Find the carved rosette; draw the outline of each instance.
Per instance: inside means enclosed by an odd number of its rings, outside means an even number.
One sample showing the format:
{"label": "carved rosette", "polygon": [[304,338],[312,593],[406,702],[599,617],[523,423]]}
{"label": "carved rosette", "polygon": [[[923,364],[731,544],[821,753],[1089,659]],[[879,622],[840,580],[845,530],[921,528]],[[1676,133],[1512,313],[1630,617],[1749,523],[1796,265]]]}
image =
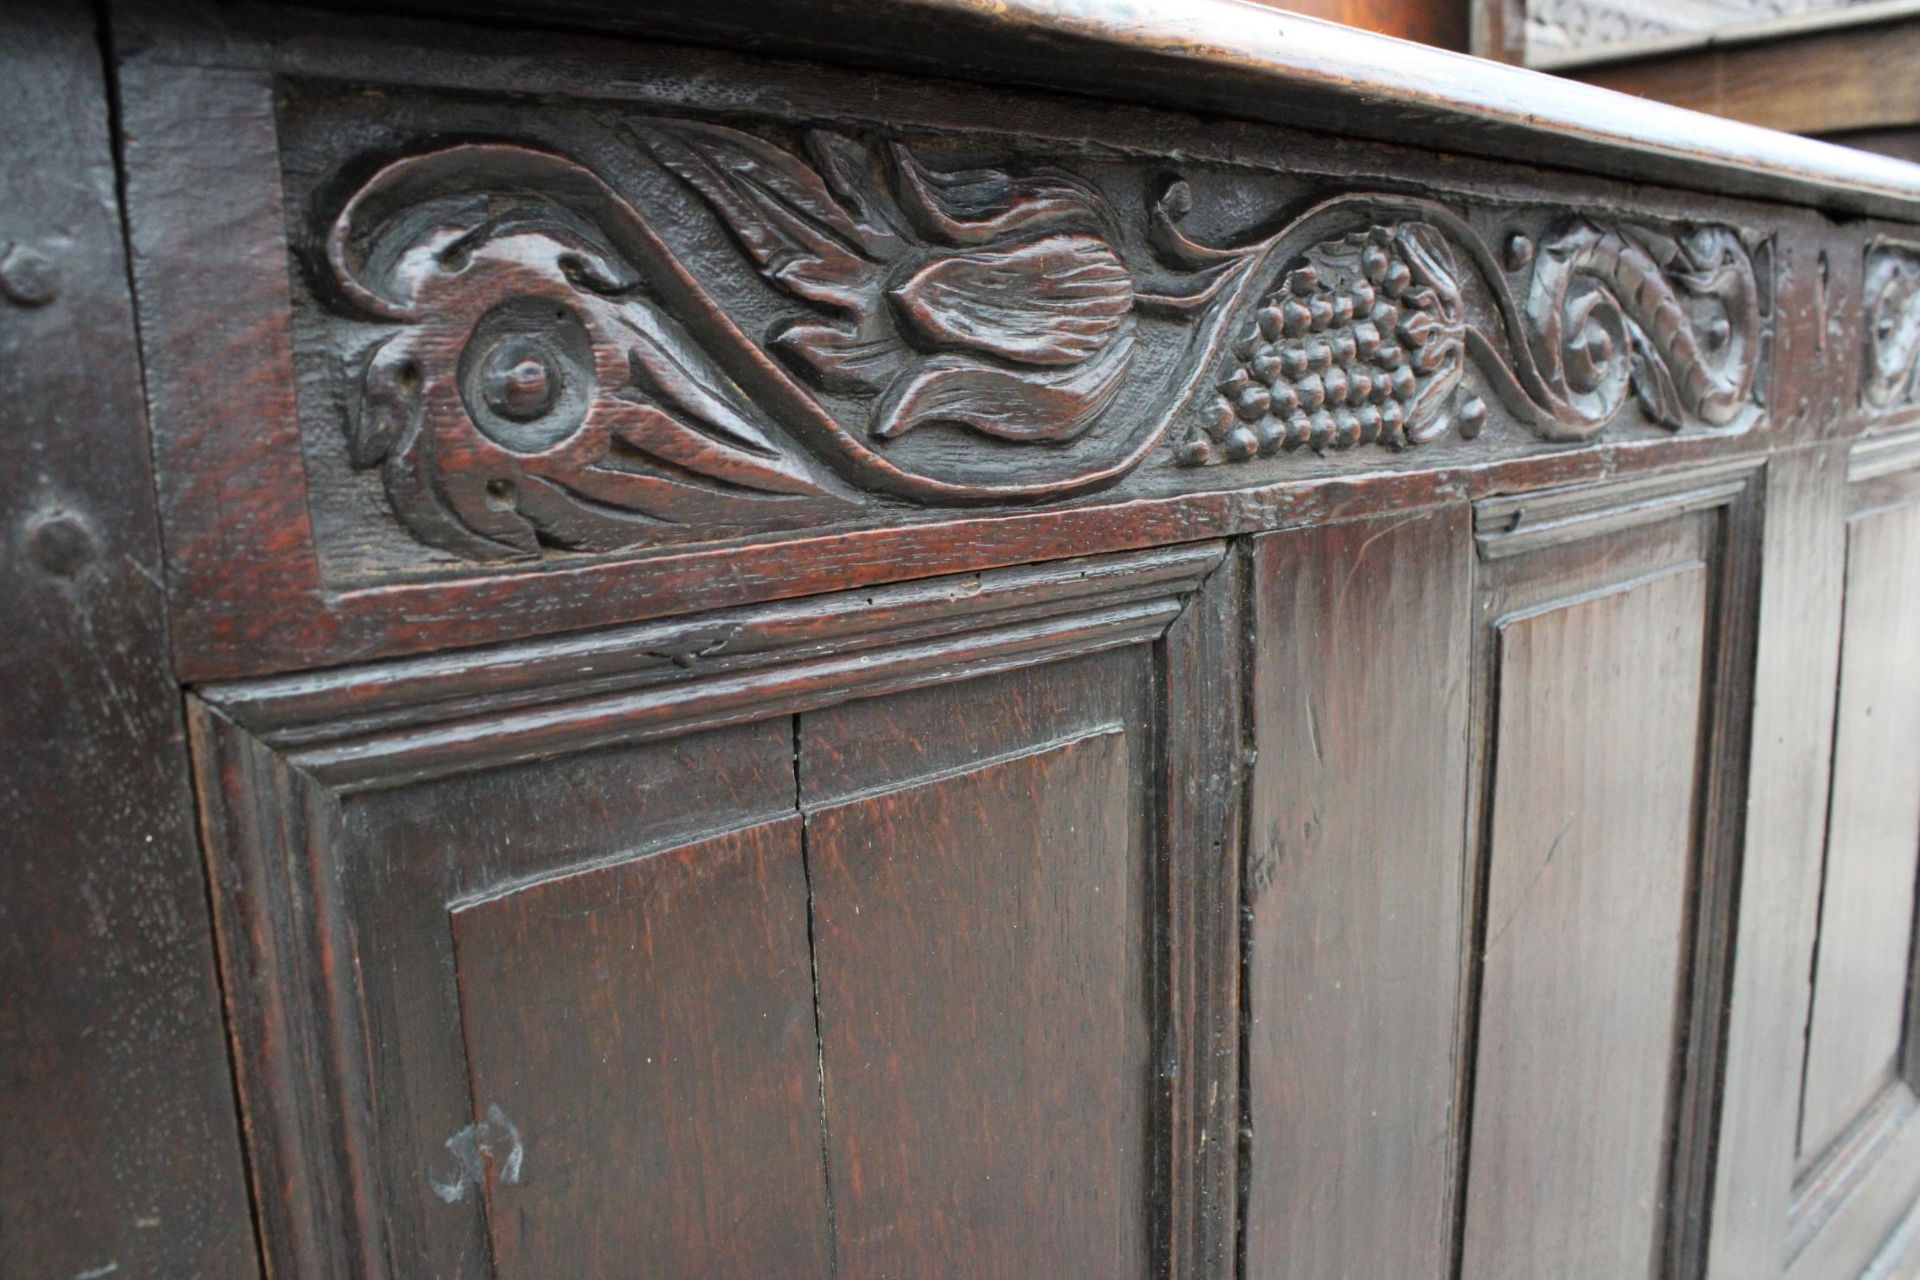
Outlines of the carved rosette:
{"label": "carved rosette", "polygon": [[[473,560],[537,555],[540,542],[588,551],[625,547],[683,523],[710,529],[804,523],[842,505],[805,458],[779,445],[769,422],[634,271],[651,246],[635,211],[610,189],[571,161],[514,147],[465,146],[400,161],[381,171],[346,204],[333,226],[327,251],[340,288],[359,310],[399,327],[354,358],[356,384],[347,423],[349,456],[357,467],[382,466],[388,497],[407,526],[425,542]],[[539,191],[536,199],[471,195],[475,185]]]}
{"label": "carved rosette", "polygon": [[1861,392],[1862,403],[1876,410],[1899,410],[1920,403],[1920,250],[1896,245],[1877,245],[1868,251],[1864,287],[1865,312],[1864,357]]}
{"label": "carved rosette", "polygon": [[[1503,267],[1466,220],[1434,201],[1367,193],[1328,199],[1268,234],[1234,245],[1204,245],[1181,229],[1195,197],[1184,181],[1165,182],[1146,209],[1122,210],[1094,180],[1052,165],[981,167],[934,164],[905,144],[810,130],[789,145],[718,124],[657,119],[631,129],[636,154],[655,163],[644,209],[571,158],[510,145],[459,145],[400,159],[374,174],[333,217],[326,258],[345,309],[388,330],[347,353],[349,460],[381,471],[394,510],[418,538],[474,560],[538,556],[543,546],[596,551],[844,519],[863,491],[919,503],[982,503],[1066,497],[1117,481],[1173,438],[1172,461],[1192,467],[1296,449],[1400,448],[1482,428],[1488,409],[1469,389],[1468,367],[1522,425],[1546,441],[1586,440],[1615,418],[1631,396],[1665,425],[1733,425],[1750,406],[1763,322],[1752,256],[1736,232],[1709,226],[1679,236],[1570,219],[1538,243],[1514,236]],[[721,236],[689,234],[692,216]]]}

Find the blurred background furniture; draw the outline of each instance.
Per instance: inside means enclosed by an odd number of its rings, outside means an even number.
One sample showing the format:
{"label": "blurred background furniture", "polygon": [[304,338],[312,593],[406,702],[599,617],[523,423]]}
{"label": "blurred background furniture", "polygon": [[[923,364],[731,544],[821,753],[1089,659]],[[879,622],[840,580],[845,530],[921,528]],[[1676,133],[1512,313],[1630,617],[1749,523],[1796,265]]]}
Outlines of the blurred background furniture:
{"label": "blurred background furniture", "polygon": [[1720,116],[1909,159],[1920,154],[1920,7],[1909,0],[1796,3],[1649,3],[1644,0],[1313,0],[1282,6],[1274,6],[1444,48],[1549,71],[1600,86]]}

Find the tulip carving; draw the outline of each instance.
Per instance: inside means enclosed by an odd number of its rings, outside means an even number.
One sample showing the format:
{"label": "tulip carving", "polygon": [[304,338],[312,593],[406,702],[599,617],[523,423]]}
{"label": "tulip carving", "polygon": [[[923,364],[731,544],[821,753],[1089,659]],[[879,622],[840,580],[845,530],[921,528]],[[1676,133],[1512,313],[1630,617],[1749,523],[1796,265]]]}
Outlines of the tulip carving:
{"label": "tulip carving", "polygon": [[[827,313],[788,321],[767,342],[799,374],[827,392],[874,397],[867,433],[882,442],[937,423],[1012,442],[1065,442],[1085,434],[1117,398],[1134,355],[1136,290],[1133,274],[1119,254],[1112,210],[1097,188],[1075,176],[1048,169],[1017,177],[997,169],[935,170],[895,143],[874,154],[846,139],[820,132],[808,136],[809,161],[772,143],[723,126],[679,122],[647,128],[642,135],[656,157],[711,206],[770,282]],[[866,180],[875,165],[886,175],[881,183]]]}

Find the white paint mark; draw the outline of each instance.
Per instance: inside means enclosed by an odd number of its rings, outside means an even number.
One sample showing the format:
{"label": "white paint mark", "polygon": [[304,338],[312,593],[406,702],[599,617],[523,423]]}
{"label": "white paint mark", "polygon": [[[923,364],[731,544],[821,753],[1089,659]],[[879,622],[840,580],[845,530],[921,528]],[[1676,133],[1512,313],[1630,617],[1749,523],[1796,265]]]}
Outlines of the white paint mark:
{"label": "white paint mark", "polygon": [[97,1280],[117,1272],[119,1268],[117,1261],[111,1261],[101,1266],[87,1269],[73,1274],[70,1280]]}
{"label": "white paint mark", "polygon": [[451,1156],[452,1169],[445,1174],[429,1169],[428,1177],[434,1191],[445,1203],[452,1204],[464,1201],[474,1188],[483,1185],[491,1167],[499,1183],[516,1186],[521,1180],[525,1150],[519,1131],[497,1103],[490,1103],[484,1119],[464,1127],[445,1142],[445,1149]]}

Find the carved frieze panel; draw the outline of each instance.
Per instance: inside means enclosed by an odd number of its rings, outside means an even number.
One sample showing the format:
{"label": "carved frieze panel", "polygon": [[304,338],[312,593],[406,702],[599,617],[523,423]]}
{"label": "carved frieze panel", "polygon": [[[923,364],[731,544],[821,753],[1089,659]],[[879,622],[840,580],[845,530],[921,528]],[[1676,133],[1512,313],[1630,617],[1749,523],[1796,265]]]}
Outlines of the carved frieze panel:
{"label": "carved frieze panel", "polygon": [[1887,412],[1909,409],[1920,402],[1920,247],[1895,244],[1880,244],[1868,249],[1864,282],[1863,368],[1860,400],[1868,408]]}
{"label": "carved frieze panel", "polygon": [[1613,427],[1735,432],[1753,424],[1771,321],[1766,239],[1725,225],[1666,225],[1548,208],[1502,209],[1127,157],[1027,152],[1021,146],[822,128],[747,125],[638,114],[595,119],[573,148],[543,140],[427,142],[335,164],[308,196],[312,300],[304,331],[325,348],[304,419],[313,451],[340,457],[338,490],[365,495],[375,476],[388,521],[450,563],[507,561],[848,524],[946,508],[1056,501],[1153,476],[1158,489],[1220,485],[1209,467],[1267,462],[1233,475],[1285,476],[1290,457],[1372,456],[1499,429],[1502,452],[1586,441]]}
{"label": "carved frieze panel", "polygon": [[[1181,462],[1203,463],[1222,451],[1230,461],[1305,444],[1318,451],[1374,444],[1398,448],[1430,441],[1452,430],[1472,440],[1487,421],[1487,404],[1466,390],[1462,374],[1470,360],[1513,417],[1544,442],[1578,441],[1593,437],[1618,418],[1631,396],[1651,420],[1667,427],[1727,428],[1751,410],[1763,334],[1762,289],[1751,250],[1731,228],[1708,226],[1672,232],[1567,216],[1537,241],[1517,230],[1508,236],[1502,265],[1473,226],[1439,202],[1357,194],[1327,201],[1274,238],[1291,268],[1264,293],[1251,317],[1241,317],[1232,345],[1233,365],[1217,387],[1210,421],[1204,418],[1181,447]],[[1516,292],[1509,273],[1524,275],[1524,293]]]}

